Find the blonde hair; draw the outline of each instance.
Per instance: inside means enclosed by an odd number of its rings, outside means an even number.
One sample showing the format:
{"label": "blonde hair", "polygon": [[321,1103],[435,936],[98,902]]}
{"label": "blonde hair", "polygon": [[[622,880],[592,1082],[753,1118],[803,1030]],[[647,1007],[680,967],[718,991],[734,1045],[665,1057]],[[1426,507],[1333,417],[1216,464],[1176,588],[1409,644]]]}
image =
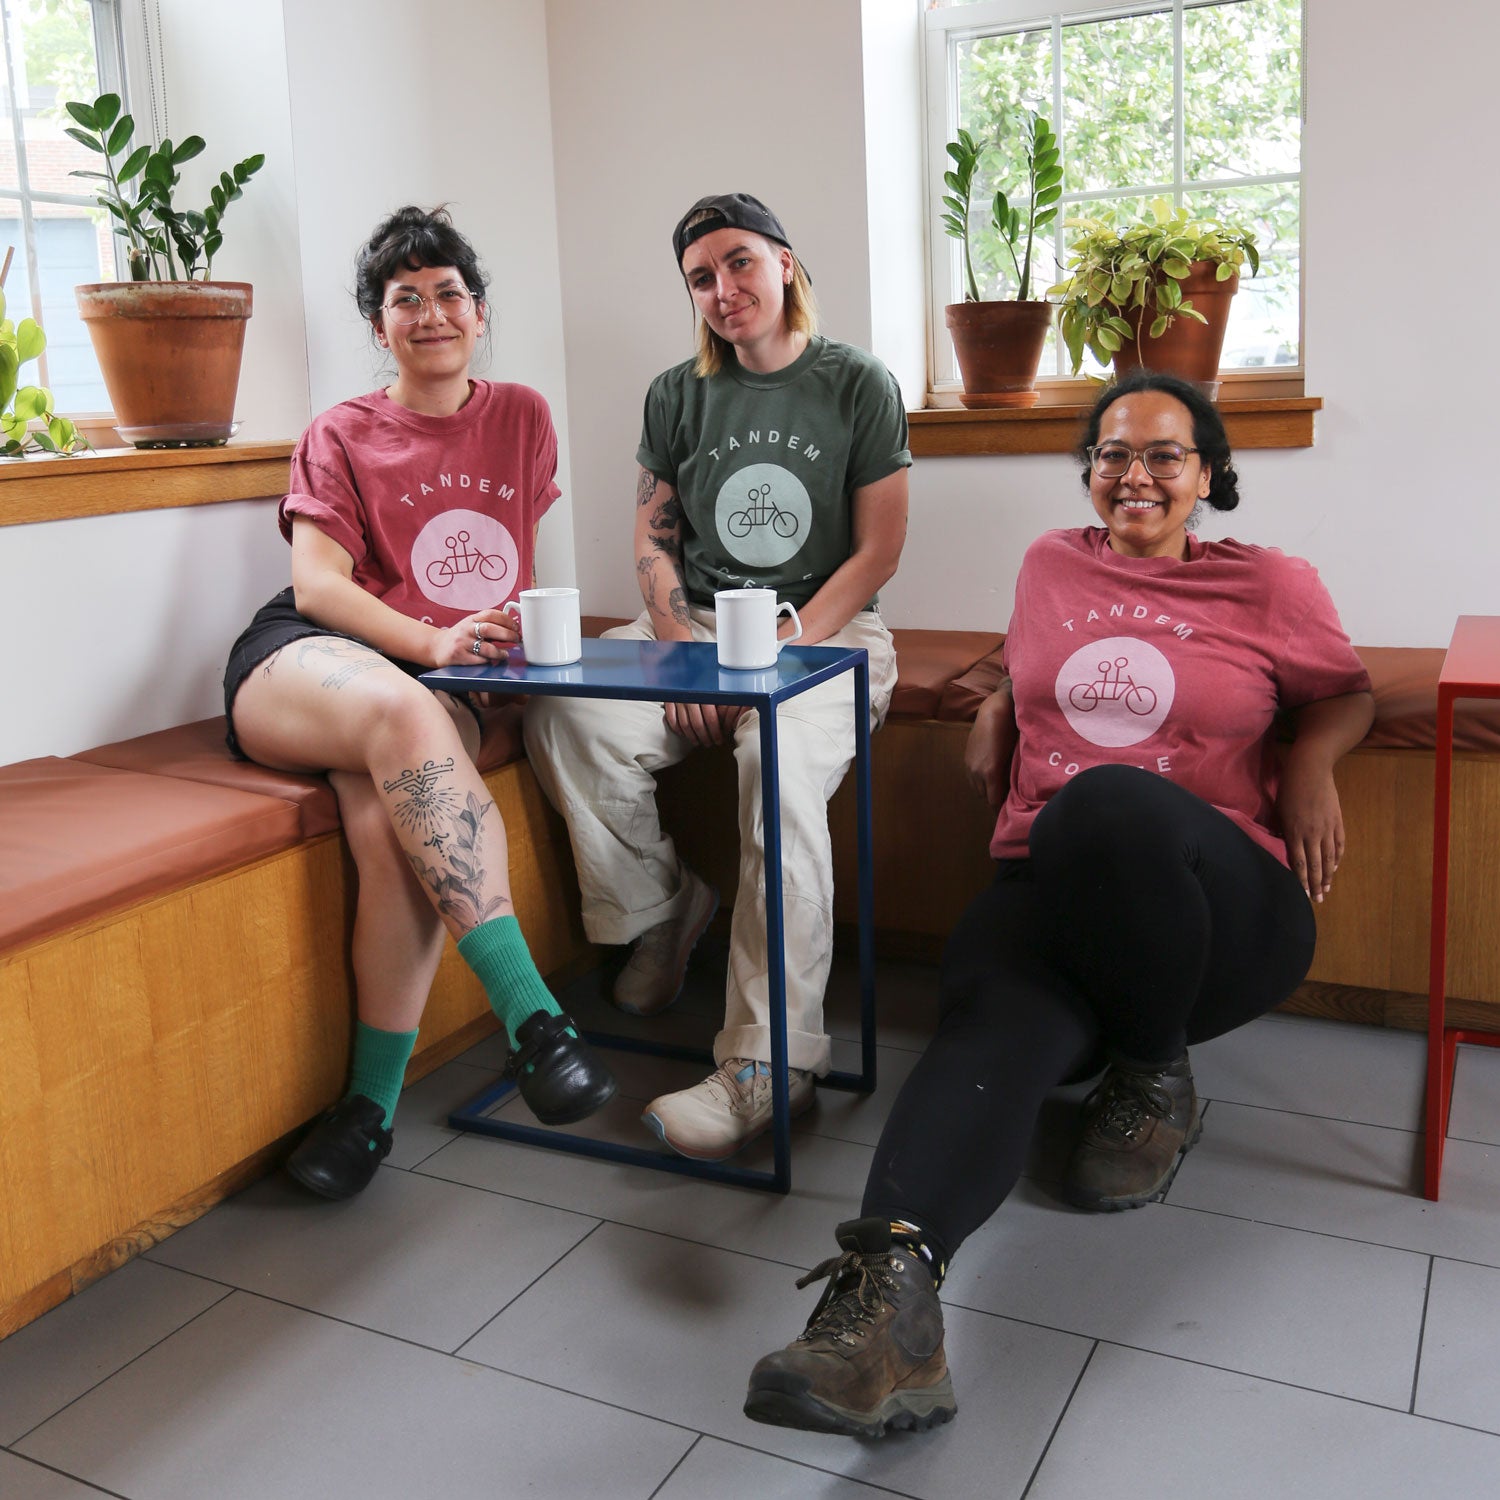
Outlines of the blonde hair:
{"label": "blonde hair", "polygon": [[[784,288],[783,316],[786,328],[793,333],[803,333],[809,340],[818,332],[818,309],[810,280],[792,251],[792,279]],[[700,315],[697,322],[696,337],[697,349],[694,372],[697,377],[706,378],[718,374],[732,355],[732,345],[712,330]]]}

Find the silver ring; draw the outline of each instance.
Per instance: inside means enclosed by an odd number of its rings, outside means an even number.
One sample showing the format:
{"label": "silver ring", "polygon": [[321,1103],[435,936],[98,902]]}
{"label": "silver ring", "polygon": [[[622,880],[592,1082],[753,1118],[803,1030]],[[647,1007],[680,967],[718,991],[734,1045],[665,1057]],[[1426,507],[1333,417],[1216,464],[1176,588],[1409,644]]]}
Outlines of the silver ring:
{"label": "silver ring", "polygon": [[475,622],[474,629],[474,633],[476,645],[483,640],[482,626],[480,622]]}
{"label": "silver ring", "polygon": [[471,648],[472,654],[477,657],[481,655],[481,640],[476,638]]}

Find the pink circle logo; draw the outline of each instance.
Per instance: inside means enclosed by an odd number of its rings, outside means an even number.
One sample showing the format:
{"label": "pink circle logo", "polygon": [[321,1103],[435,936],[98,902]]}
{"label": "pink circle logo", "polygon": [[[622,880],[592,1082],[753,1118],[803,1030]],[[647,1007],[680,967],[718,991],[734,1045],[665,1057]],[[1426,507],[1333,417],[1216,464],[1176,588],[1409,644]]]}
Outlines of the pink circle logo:
{"label": "pink circle logo", "polygon": [[474,510],[452,509],[432,518],[416,537],[411,551],[412,573],[424,595],[433,602],[465,613],[499,606],[516,591],[519,562],[518,548],[509,530],[495,518]]}
{"label": "pink circle logo", "polygon": [[1055,698],[1069,724],[1081,738],[1100,747],[1122,747],[1137,744],[1155,733],[1167,716],[1175,695],[1175,678],[1168,660],[1158,649],[1141,640],[1129,637],[1113,637],[1089,643],[1072,654],[1059,671],[1055,685]]}

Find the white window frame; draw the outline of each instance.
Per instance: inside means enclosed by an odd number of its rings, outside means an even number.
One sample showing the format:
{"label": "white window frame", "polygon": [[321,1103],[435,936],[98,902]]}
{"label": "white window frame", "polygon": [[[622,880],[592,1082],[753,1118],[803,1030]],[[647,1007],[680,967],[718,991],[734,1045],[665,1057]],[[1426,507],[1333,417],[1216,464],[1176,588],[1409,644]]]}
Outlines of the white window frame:
{"label": "white window frame", "polygon": [[[1067,158],[1061,111],[1054,107],[1061,94],[1061,31],[1064,24],[1172,11],[1174,34],[1174,183],[1130,185],[1175,200],[1180,192],[1222,187],[1223,183],[1183,179],[1181,111],[1183,80],[1181,40],[1184,9],[1215,0],[1124,0],[1117,4],[1100,4],[1098,0],[986,0],[982,3],[938,6],[924,11],[924,75],[926,192],[928,247],[928,387],[937,405],[956,400],[961,384],[943,316],[953,288],[960,286],[960,244],[943,232],[943,173],[952,165],[945,148],[957,131],[956,44],[984,37],[1051,26],[1054,109],[1049,117]],[[1068,236],[1063,220],[1089,201],[1119,198],[1119,187],[1065,196],[1051,231],[1060,270]],[[1274,367],[1275,376],[1301,381],[1305,364],[1305,277],[1298,277],[1299,363]],[[1234,178],[1236,187],[1296,181],[1302,193],[1303,173]],[[1302,105],[1305,120],[1307,0],[1303,0]],[[1078,385],[1078,381],[1044,370],[1037,385]],[[1305,201],[1299,216],[1299,266],[1305,266]],[[1246,371],[1259,377],[1266,371]]]}

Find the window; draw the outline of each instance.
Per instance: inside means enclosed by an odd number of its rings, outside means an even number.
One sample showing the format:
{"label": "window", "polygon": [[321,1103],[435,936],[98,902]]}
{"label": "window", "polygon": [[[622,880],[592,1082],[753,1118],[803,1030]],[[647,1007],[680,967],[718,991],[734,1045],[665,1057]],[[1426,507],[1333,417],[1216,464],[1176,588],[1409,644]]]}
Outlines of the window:
{"label": "window", "polygon": [[[977,137],[995,137],[997,125],[1020,107],[1036,110],[1049,121],[1061,144],[1065,174],[1059,212],[1039,255],[1043,287],[1056,280],[1072,235],[1064,220],[1105,210],[1132,217],[1159,195],[1202,216],[1241,221],[1255,231],[1262,261],[1259,277],[1242,279],[1224,344],[1222,368],[1293,371],[1301,367],[1301,240],[1302,0],[1157,0],[1105,7],[1092,0],[930,0],[926,20],[932,369],[933,388],[957,387],[957,374],[942,307],[963,297],[958,245],[939,224],[947,144],[961,126]],[[982,161],[972,198],[971,241],[981,296],[1015,295],[988,219],[994,188],[1019,189],[1002,147]],[[1072,375],[1054,332],[1041,368],[1044,377]]]}
{"label": "window", "polygon": [[0,261],[9,247],[13,253],[4,284],[7,317],[16,322],[31,316],[43,327],[48,342],[36,365],[23,369],[23,381],[45,385],[53,391],[56,410],[64,414],[107,411],[109,404],[86,330],[78,316],[73,291],[76,284],[116,278],[115,241],[107,216],[96,207],[87,182],[70,176],[73,169],[98,170],[100,158],[67,136],[66,99],[91,100],[106,91],[123,92],[115,0],[0,0],[0,35],[4,52],[4,121],[0,128]]}

